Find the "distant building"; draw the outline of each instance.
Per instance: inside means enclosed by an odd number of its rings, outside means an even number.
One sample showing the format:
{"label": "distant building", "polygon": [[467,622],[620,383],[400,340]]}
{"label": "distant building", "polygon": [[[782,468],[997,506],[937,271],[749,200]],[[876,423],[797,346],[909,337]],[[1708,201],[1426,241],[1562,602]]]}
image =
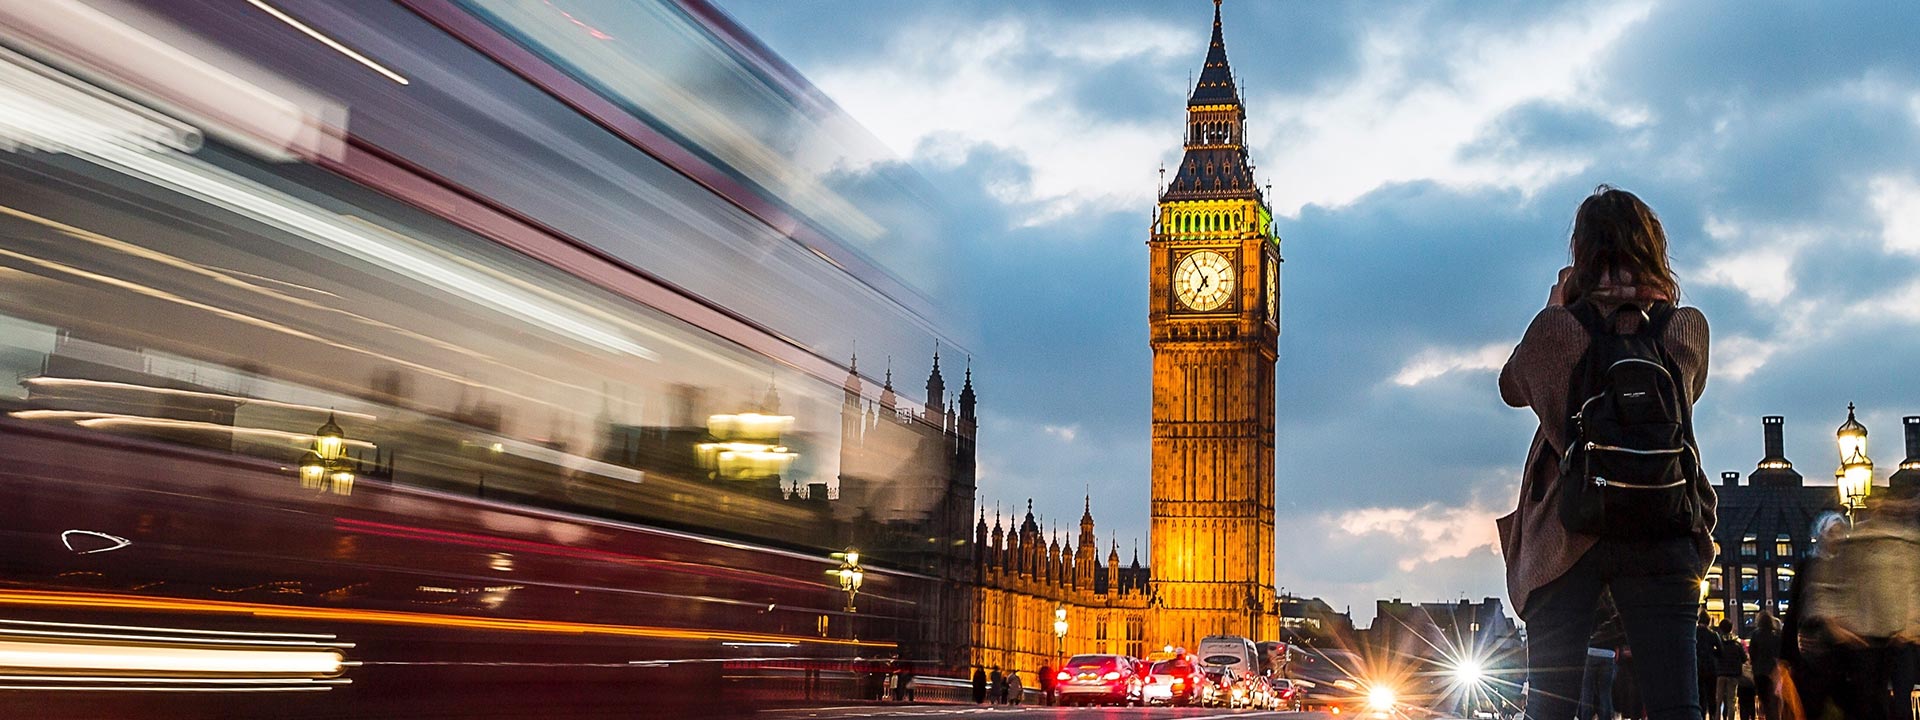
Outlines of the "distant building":
{"label": "distant building", "polygon": [[[1835,485],[1809,485],[1784,455],[1784,417],[1762,417],[1764,454],[1743,485],[1738,472],[1722,472],[1718,492],[1718,522],[1713,534],[1717,556],[1708,572],[1705,611],[1716,621],[1730,618],[1743,633],[1751,630],[1759,613],[1764,610],[1779,618],[1788,608],[1791,584],[1799,561],[1814,551],[1810,528],[1820,513],[1841,510]],[[1885,485],[1877,485],[1874,493],[1913,496],[1920,487],[1920,415],[1903,418],[1906,456]]]}
{"label": "distant building", "polygon": [[1377,601],[1374,622],[1364,633],[1364,645],[1372,657],[1408,658],[1446,664],[1470,657],[1480,661],[1512,655],[1519,647],[1520,638],[1517,623],[1505,613],[1503,600],[1488,597],[1477,603],[1464,599],[1449,603],[1410,603],[1395,599]]}
{"label": "distant building", "polygon": [[1302,598],[1288,594],[1278,596],[1277,601],[1281,639],[1294,644],[1321,647],[1346,647],[1352,644],[1355,630],[1350,614],[1336,611],[1321,598]]}

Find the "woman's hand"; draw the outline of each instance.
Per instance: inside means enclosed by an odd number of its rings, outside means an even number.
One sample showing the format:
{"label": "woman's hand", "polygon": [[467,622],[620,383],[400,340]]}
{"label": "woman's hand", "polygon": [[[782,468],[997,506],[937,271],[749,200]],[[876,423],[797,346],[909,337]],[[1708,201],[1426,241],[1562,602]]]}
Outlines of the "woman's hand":
{"label": "woman's hand", "polygon": [[1566,266],[1559,271],[1556,283],[1552,286],[1547,303],[1548,307],[1556,307],[1565,305],[1564,292],[1564,287],[1574,271],[1572,266]]}

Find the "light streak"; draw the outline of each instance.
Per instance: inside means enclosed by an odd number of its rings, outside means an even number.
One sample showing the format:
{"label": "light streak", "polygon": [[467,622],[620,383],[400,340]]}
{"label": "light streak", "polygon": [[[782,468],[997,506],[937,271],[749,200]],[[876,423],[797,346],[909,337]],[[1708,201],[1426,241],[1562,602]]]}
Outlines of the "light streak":
{"label": "light streak", "polygon": [[[178,429],[200,430],[283,439],[298,443],[310,443],[317,439],[315,435],[262,428],[242,427],[202,421],[192,421],[113,413],[64,410],[36,410],[14,411],[8,414],[21,419],[32,420],[71,420],[82,427],[97,428],[124,425]],[[346,444],[365,449],[376,449],[376,444],[362,440],[343,439]]]}
{"label": "light streak", "polygon": [[872,648],[897,648],[893,642],[821,638],[723,630],[483,617],[408,612],[335,608],[313,608],[255,603],[92,593],[44,591],[0,591],[0,605],[175,612],[192,612],[289,620],[336,622],[550,634],[587,635],[706,641],[784,642]]}
{"label": "light streak", "polygon": [[377,421],[376,416],[370,414],[329,408],[211,392],[183,390],[130,383],[104,381],[78,378],[44,377],[27,378],[24,383],[37,386],[74,386],[107,389],[122,389],[157,394],[228,401],[251,405],[259,405],[332,414],[368,421]]}
{"label": "light streak", "polygon": [[[129,546],[132,542],[124,538],[96,531],[73,529],[62,531],[61,536],[63,544],[71,551],[81,554],[91,554],[116,550]],[[102,539],[117,543],[111,547],[106,547],[83,551],[76,550],[72,544],[71,539],[72,535],[85,535]]]}
{"label": "light streak", "polygon": [[326,35],[260,0],[248,0],[248,2],[277,19],[322,43],[339,53],[352,59],[401,85],[410,84],[408,79],[357,52]]}
{"label": "light streak", "polygon": [[[185,628],[159,628],[143,626],[131,626],[0,619],[0,625],[13,625],[43,627],[74,628],[101,630],[138,631],[226,637],[263,638],[299,638],[313,640],[335,640],[338,636],[331,634],[264,632],[193,629]],[[351,647],[352,644],[327,643],[337,647]],[[0,627],[0,633],[4,633],[6,629]],[[199,640],[186,640],[194,643]]]}
{"label": "light streak", "polygon": [[334,650],[252,650],[81,644],[0,640],[0,666],[21,670],[43,670],[53,674],[80,671],[138,673],[208,674],[237,673],[325,676],[340,673],[343,657]]}

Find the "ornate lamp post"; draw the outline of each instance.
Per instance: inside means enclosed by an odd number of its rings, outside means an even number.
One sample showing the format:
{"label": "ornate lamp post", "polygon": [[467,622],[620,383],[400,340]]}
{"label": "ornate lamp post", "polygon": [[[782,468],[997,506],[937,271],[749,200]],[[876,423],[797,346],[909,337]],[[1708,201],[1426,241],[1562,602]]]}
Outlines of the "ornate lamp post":
{"label": "ornate lamp post", "polygon": [[845,611],[849,613],[856,612],[855,601],[856,596],[863,582],[864,570],[859,564],[860,552],[850,547],[846,552],[834,554],[842,559],[837,569],[833,572],[837,575],[842,591],[846,593],[846,602]]}
{"label": "ornate lamp post", "polygon": [[1069,624],[1067,618],[1067,610],[1062,605],[1055,608],[1054,615],[1053,629],[1056,636],[1056,660],[1061,662],[1064,658],[1064,639],[1069,629]]}
{"label": "ornate lamp post", "polygon": [[319,491],[330,486],[332,492],[339,495],[351,495],[355,477],[353,471],[355,464],[344,455],[346,443],[342,429],[335,421],[334,415],[330,413],[325,424],[315,431],[313,445],[303,456],[299,469],[302,488]]}
{"label": "ornate lamp post", "polygon": [[1841,464],[1836,475],[1840,502],[1851,523],[1857,511],[1864,509],[1872,490],[1873,464],[1867,453],[1867,429],[1855,418],[1855,406],[1850,402],[1847,419],[1836,432]]}

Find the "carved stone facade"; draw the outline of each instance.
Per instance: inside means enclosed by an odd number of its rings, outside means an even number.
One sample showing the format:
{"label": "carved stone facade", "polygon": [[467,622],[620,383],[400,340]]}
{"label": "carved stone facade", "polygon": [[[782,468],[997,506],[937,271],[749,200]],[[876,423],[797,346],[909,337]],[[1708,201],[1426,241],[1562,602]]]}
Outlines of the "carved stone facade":
{"label": "carved stone facade", "polygon": [[[1040,666],[1059,667],[1061,655],[1112,653],[1143,657],[1150,648],[1145,621],[1150,602],[1147,570],[1140,565],[1137,547],[1130,566],[1122,567],[1117,543],[1112,541],[1103,565],[1097,557],[1098,542],[1089,500],[1082,513],[1077,544],[1060,542],[1056,534],[1043,532],[1029,502],[1026,516],[1009,530],[997,515],[990,529],[983,513],[975,527],[974,625],[970,636],[972,666],[1020,671],[1031,685]],[[1066,610],[1066,636],[1057,636],[1054,624],[1059,610]]]}

